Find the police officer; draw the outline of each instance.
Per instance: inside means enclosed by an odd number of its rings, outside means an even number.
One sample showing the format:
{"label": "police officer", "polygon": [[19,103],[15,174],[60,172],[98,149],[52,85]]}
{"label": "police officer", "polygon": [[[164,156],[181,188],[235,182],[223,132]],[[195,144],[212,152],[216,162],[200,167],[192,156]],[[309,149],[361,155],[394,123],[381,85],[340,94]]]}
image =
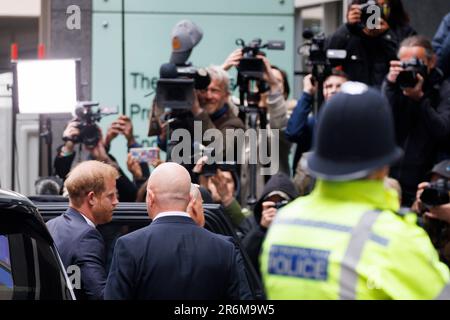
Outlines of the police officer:
{"label": "police officer", "polygon": [[389,171],[389,165],[401,158],[402,152],[395,144],[393,122],[386,100],[376,91],[361,83],[349,82],[343,85],[341,92],[328,101],[319,120],[313,150],[307,159],[307,166],[318,181],[312,194],[295,200],[281,210],[269,231],[262,250],[261,267],[265,288],[269,299],[421,299],[450,298],[449,271],[445,265],[440,262],[437,254],[424,230],[417,226],[415,216],[395,214],[399,209],[397,194],[385,188],[383,182]]}

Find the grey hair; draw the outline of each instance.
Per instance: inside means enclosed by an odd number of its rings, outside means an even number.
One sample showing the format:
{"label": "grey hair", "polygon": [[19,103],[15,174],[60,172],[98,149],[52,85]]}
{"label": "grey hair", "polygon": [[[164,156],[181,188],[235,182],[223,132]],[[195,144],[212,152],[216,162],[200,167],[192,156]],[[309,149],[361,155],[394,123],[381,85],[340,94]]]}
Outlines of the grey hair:
{"label": "grey hair", "polygon": [[206,69],[208,73],[211,78],[211,81],[216,80],[223,84],[224,88],[228,93],[229,91],[230,81],[228,73],[223,69],[220,66],[212,65],[206,68]]}
{"label": "grey hair", "polygon": [[431,43],[429,39],[428,40],[425,36],[419,35],[415,35],[417,36],[412,36],[405,39],[401,42],[400,47],[400,48],[405,47],[421,47],[425,49],[426,53],[427,59],[431,60],[433,58],[434,54],[433,48]]}
{"label": "grey hair", "polygon": [[195,184],[191,183],[190,194],[193,199],[199,199],[199,198],[201,194],[199,188],[199,186]]}

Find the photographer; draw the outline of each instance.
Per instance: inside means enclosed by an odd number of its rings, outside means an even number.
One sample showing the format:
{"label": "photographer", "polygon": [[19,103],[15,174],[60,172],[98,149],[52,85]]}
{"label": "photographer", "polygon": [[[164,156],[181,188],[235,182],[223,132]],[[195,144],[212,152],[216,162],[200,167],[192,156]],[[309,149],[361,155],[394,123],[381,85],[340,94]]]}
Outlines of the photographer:
{"label": "photographer", "polygon": [[[297,144],[296,151],[294,157],[293,167],[295,175],[294,180],[299,180],[296,184],[302,196],[307,193],[311,186],[307,186],[304,182],[309,180],[300,179],[303,175],[300,165],[300,160],[303,154],[309,151],[312,144],[313,132],[316,121],[316,116],[311,114],[315,95],[317,91],[317,83],[313,83],[313,78],[311,74],[304,78],[303,83],[303,92],[288,122],[285,134],[290,141]],[[331,70],[328,76],[325,77],[323,88],[323,92],[324,100],[327,101],[340,90],[341,85],[348,80],[347,75],[338,67]]]}
{"label": "photographer", "polygon": [[255,206],[253,215],[252,215],[246,219],[246,223],[250,226],[250,231],[247,232],[242,240],[242,244],[260,277],[260,266],[258,261],[262,244],[266,236],[267,231],[271,225],[279,209],[291,201],[298,197],[298,192],[288,176],[283,173],[278,173],[270,178],[270,179],[264,187],[262,194]]}
{"label": "photographer", "polygon": [[[416,200],[412,208],[413,211],[417,213],[422,217],[424,229],[427,231],[433,244],[439,253],[440,259],[450,267],[450,203],[448,203],[448,189],[447,184],[450,178],[450,161],[446,160],[435,165],[431,171],[431,175],[430,182],[423,182],[419,184],[416,196]],[[424,196],[424,190],[431,193]]]}
{"label": "photographer", "polygon": [[350,6],[347,15],[347,23],[343,25],[329,38],[328,49],[345,49],[347,52],[347,58],[343,64],[343,71],[348,74],[351,81],[358,81],[363,82],[371,86],[380,87],[386,74],[389,72],[389,61],[394,60],[400,43],[404,39],[417,33],[409,26],[409,18],[402,4],[401,0],[378,0],[373,4],[379,7],[382,14],[378,26],[369,29],[368,20],[367,4],[372,3],[365,0],[354,0]]}
{"label": "photographer", "polygon": [[391,61],[391,67],[388,75],[383,85],[383,92],[389,101],[394,116],[397,144],[404,150],[405,156],[391,169],[391,175],[399,181],[402,187],[402,204],[409,207],[414,200],[418,183],[425,180],[426,173],[430,170],[437,157],[438,152],[447,144],[450,131],[450,81],[443,81],[441,73],[436,70],[436,56],[433,51],[430,41],[420,35],[405,39],[402,43],[398,54],[400,61]]}
{"label": "photographer", "polygon": [[192,111],[195,119],[201,121],[203,130],[216,128],[221,131],[223,139],[223,147],[224,157],[232,152],[236,158],[232,159],[236,162],[238,153],[243,152],[240,150],[236,150],[236,144],[231,144],[228,146],[226,138],[226,130],[230,129],[233,130],[245,128],[241,120],[234,113],[229,104],[229,98],[230,94],[229,87],[229,76],[223,69],[218,66],[209,66],[207,71],[211,79],[211,81],[207,89],[200,93],[198,101],[199,103]]}
{"label": "photographer", "polygon": [[220,203],[223,207],[225,216],[229,217],[232,224],[236,231],[242,233],[241,226],[242,222],[244,221],[246,216],[236,198],[237,194],[239,191],[239,183],[237,173],[233,174],[233,171],[223,171],[218,169],[214,175],[205,174],[205,165],[208,159],[208,156],[202,156],[197,162],[193,170],[193,182],[198,183],[211,194],[212,200],[216,203]]}
{"label": "photographer", "polygon": [[[119,177],[116,182],[120,200],[123,202],[134,202],[136,198],[136,194],[137,190],[135,185],[130,181],[121,169],[112,155],[108,154],[106,145],[109,145],[114,138],[119,134],[123,134],[127,136],[128,146],[137,146],[132,138],[132,127],[131,122],[127,116],[120,116],[118,120],[112,123],[108,130],[107,137],[104,143],[101,130],[96,124],[95,126],[98,131],[98,140],[94,145],[88,144],[84,144],[84,150],[88,152],[85,160],[97,160],[111,165],[119,171]],[[71,120],[68,124],[63,133],[63,139],[65,143],[57,149],[57,155],[54,161],[54,165],[56,174],[63,179],[65,179],[73,164],[76,154],[75,147],[80,136],[80,122],[77,120]],[[82,161],[80,155],[77,163]]]}
{"label": "photographer", "polygon": [[[289,154],[291,145],[284,133],[288,121],[287,112],[292,101],[288,99],[290,93],[290,89],[286,72],[275,66],[271,65],[269,60],[261,50],[255,57],[262,60],[263,64],[263,68],[262,81],[259,82],[259,101],[258,105],[260,114],[259,124],[259,128],[268,130],[268,139],[273,139],[274,137],[271,130],[276,129],[280,130],[277,143],[279,150],[279,154],[271,157],[270,167],[278,167],[278,172],[283,172],[290,176],[289,159]],[[244,56],[242,47],[233,51],[222,64],[222,68],[227,71],[232,67],[239,67],[240,62]],[[249,172],[245,166],[241,171],[241,181],[242,185],[241,194],[241,200],[245,201],[248,195],[248,185],[250,181]],[[256,180],[257,190],[257,194],[261,194],[263,186],[267,180],[264,175],[258,174]],[[246,147],[245,159],[249,159],[250,148],[254,148],[255,146]],[[258,136],[259,145],[263,144],[262,135]],[[258,165],[257,173],[262,167]],[[268,145],[271,145],[270,140],[268,140]]]}

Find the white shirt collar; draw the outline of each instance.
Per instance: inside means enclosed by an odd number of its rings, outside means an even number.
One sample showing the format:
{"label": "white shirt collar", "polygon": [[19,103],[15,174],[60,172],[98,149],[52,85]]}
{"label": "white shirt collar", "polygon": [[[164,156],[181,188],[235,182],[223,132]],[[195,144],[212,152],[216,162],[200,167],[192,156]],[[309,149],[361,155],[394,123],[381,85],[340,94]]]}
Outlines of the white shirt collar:
{"label": "white shirt collar", "polygon": [[96,225],[88,218],[80,212],[81,216],[86,220],[87,224],[94,228],[96,228]]}
{"label": "white shirt collar", "polygon": [[189,217],[190,219],[190,215],[188,213],[179,211],[169,211],[167,212],[162,212],[158,214],[157,215],[153,220],[154,221],[158,219],[158,218],[170,216],[176,216]]}

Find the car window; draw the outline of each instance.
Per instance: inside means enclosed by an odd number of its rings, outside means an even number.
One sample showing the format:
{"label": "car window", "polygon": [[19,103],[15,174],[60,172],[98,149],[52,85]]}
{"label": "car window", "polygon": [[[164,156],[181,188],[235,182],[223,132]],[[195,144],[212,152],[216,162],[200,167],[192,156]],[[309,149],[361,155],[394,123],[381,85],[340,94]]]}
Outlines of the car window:
{"label": "car window", "polygon": [[9,242],[6,236],[0,234],[0,300],[11,300],[13,293],[13,281],[11,268],[9,248]]}
{"label": "car window", "polygon": [[33,225],[33,222],[26,219],[15,213],[4,214],[0,211],[0,300],[34,300],[41,299],[61,300],[71,299],[71,294],[66,279],[66,275],[60,262],[56,251],[47,238],[43,237]]}

